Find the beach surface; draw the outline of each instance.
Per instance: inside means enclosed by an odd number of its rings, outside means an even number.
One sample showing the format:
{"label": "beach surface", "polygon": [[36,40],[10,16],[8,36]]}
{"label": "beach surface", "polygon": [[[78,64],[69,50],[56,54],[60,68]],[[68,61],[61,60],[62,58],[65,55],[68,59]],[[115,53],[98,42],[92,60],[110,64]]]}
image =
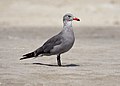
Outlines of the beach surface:
{"label": "beach surface", "polygon": [[[0,80],[0,86],[119,86],[120,84],[120,31],[119,27],[78,27],[74,28],[76,39],[75,43],[72,49],[68,52],[62,55],[62,67],[58,67],[56,63],[56,56],[51,56],[47,57],[47,56],[30,59],[20,61],[21,56],[26,53],[30,52],[39,47],[50,37],[59,32],[62,29],[59,27],[54,27],[48,28],[42,27],[44,28],[38,27],[0,27]],[[49,35],[45,33],[49,31]]]}

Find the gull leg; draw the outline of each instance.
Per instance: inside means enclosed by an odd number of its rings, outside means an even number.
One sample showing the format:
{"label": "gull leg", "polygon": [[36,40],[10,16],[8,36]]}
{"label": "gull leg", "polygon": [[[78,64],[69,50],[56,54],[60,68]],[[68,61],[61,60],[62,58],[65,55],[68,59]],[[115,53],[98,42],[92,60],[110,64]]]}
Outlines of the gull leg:
{"label": "gull leg", "polygon": [[58,66],[61,66],[61,62],[60,57],[61,59],[60,55],[61,54],[57,55],[57,60]]}

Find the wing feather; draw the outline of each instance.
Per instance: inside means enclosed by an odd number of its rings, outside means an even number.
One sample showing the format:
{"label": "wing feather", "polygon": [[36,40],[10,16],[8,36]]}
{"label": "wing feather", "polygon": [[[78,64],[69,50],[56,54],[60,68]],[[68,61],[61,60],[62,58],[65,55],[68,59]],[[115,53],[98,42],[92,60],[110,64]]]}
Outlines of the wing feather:
{"label": "wing feather", "polygon": [[60,45],[62,42],[62,36],[58,35],[55,36],[51,38],[43,44],[42,48],[43,48],[44,53],[50,53],[50,52],[56,45]]}

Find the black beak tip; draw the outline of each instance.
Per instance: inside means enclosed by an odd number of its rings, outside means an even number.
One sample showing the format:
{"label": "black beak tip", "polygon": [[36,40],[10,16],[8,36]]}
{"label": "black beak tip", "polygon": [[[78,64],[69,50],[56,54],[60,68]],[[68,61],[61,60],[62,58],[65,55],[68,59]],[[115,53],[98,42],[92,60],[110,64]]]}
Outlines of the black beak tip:
{"label": "black beak tip", "polygon": [[80,19],[76,20],[79,21],[80,21]]}

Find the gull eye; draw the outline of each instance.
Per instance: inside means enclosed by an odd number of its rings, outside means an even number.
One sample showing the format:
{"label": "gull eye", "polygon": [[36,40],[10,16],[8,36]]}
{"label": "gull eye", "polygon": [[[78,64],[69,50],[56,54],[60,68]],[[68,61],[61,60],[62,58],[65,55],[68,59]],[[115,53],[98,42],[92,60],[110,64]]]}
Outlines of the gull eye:
{"label": "gull eye", "polygon": [[68,15],[69,18],[72,16]]}

